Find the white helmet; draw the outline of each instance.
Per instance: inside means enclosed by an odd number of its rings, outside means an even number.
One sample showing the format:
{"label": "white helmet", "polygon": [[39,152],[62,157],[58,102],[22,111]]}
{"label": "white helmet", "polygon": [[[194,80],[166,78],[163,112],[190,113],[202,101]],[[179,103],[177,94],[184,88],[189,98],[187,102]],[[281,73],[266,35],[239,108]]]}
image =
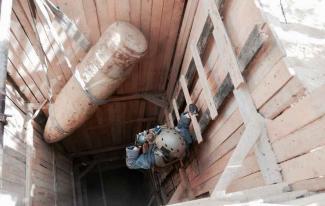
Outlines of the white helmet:
{"label": "white helmet", "polygon": [[177,131],[173,130],[175,129],[162,128],[160,133],[157,136],[155,140],[156,145],[159,150],[163,153],[164,157],[170,161],[176,159],[180,159],[184,157],[186,149],[186,144],[184,140]]}

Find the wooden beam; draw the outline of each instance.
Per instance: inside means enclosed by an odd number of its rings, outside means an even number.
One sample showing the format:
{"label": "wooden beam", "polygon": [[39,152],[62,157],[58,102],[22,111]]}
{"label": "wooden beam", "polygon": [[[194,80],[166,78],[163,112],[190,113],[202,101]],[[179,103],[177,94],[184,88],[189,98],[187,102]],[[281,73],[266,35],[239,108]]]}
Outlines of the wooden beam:
{"label": "wooden beam", "polygon": [[163,94],[156,94],[142,93],[141,95],[143,99],[144,99],[162,108],[167,108],[168,106],[168,102],[166,100],[166,96]]}
{"label": "wooden beam", "polygon": [[172,100],[172,103],[175,114],[175,115],[178,122],[180,120],[180,116],[178,108],[177,103],[174,97]]}
{"label": "wooden beam", "polygon": [[[180,83],[182,88],[187,105],[193,104],[192,103],[192,102],[188,89],[186,81],[184,75],[181,75],[180,79]],[[201,130],[200,128],[196,117],[192,115],[190,115],[192,123],[198,143],[201,143],[203,140]]]}
{"label": "wooden beam", "polygon": [[107,99],[106,104],[116,102],[130,101],[143,99],[152,103],[160,107],[166,107],[168,104],[166,100],[165,94],[160,92],[144,92],[140,93],[137,93],[124,95],[112,96]]}
{"label": "wooden beam", "polygon": [[[203,28],[198,40],[194,40],[197,42],[197,48],[200,55],[203,53],[206,47],[208,42],[208,38],[213,30],[213,26],[211,21],[207,21]],[[192,82],[196,72],[196,66],[192,57],[190,60],[187,59],[183,61],[182,66],[180,73],[181,74],[185,76],[188,81],[188,82]],[[181,87],[178,83],[175,88],[173,85],[172,90],[173,88],[172,96],[177,97],[181,89]],[[184,104],[185,99],[181,97],[179,104],[180,105]],[[218,2],[222,2],[222,0],[218,0]],[[169,99],[172,98],[171,96]]]}
{"label": "wooden beam", "polygon": [[214,119],[216,118],[218,114],[216,106],[214,103],[213,98],[211,91],[211,89],[208,82],[207,77],[204,70],[204,66],[203,65],[196,46],[192,43],[190,45],[193,58],[196,65],[196,69],[199,77],[199,81],[201,85],[205,100],[209,110],[211,118]]}
{"label": "wooden beam", "polygon": [[120,150],[125,149],[125,148],[127,145],[122,144],[124,145],[122,145],[114,146],[91,150],[83,151],[70,154],[70,158],[77,158],[85,156],[94,155],[107,152],[111,152]]}
{"label": "wooden beam", "polygon": [[259,140],[255,149],[255,153],[266,184],[271,184],[278,183],[283,181],[279,166],[267,136],[265,119],[258,113],[249,90],[241,73],[240,66],[234,53],[232,45],[215,3],[213,0],[209,0],[206,6],[214,27],[213,35],[218,45],[217,49],[219,54],[223,54],[223,59],[222,57],[223,64],[228,65],[227,68],[231,80],[234,85],[234,94],[237,104],[246,127],[245,131],[233,153],[213,192],[212,196],[216,197],[225,194],[227,188],[235,177],[245,158],[258,139],[262,136],[262,140]]}
{"label": "wooden beam", "polygon": [[[255,25],[254,29],[253,29],[245,43],[237,58],[237,59],[239,66],[240,71],[242,72],[246,69],[248,64],[249,64],[263,44],[266,39],[265,35],[261,30],[262,25]],[[233,91],[234,87],[233,85],[229,74],[228,73],[224,81],[222,82],[213,98],[214,102],[215,105],[217,109],[221,106],[227,96]],[[199,121],[199,124],[202,132],[204,132],[206,128],[209,124],[211,120],[211,118],[209,114],[209,110],[207,109],[202,115]]]}

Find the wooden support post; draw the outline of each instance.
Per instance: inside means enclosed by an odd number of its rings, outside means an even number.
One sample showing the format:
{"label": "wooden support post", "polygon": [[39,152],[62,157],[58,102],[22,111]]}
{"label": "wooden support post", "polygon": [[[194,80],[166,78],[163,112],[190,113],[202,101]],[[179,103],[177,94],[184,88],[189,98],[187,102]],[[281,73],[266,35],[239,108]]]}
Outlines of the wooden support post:
{"label": "wooden support post", "polygon": [[175,114],[175,115],[178,122],[180,120],[180,116],[178,108],[177,103],[174,97],[172,100],[172,103]]}
{"label": "wooden support post", "polygon": [[105,206],[109,205],[107,203],[105,190],[103,181],[102,170],[100,165],[98,165],[98,170],[100,179],[101,189],[102,195],[104,206]]}
{"label": "wooden support post", "polygon": [[[0,0],[1,5],[0,16],[0,119],[0,173],[0,177],[2,177],[3,152],[3,144],[4,128],[6,116],[4,115],[5,110],[6,84],[7,74],[7,68],[8,56],[9,44],[10,28],[12,8],[12,0],[2,0],[1,2]],[[1,188],[2,190],[3,186],[2,178],[0,178],[0,190]]]}
{"label": "wooden support post", "polygon": [[[180,83],[184,94],[185,99],[188,105],[192,104],[192,102],[188,89],[186,81],[184,75],[181,75],[180,79]],[[196,137],[198,143],[201,143],[203,140],[200,128],[196,117],[192,115],[190,115],[192,123]]]}

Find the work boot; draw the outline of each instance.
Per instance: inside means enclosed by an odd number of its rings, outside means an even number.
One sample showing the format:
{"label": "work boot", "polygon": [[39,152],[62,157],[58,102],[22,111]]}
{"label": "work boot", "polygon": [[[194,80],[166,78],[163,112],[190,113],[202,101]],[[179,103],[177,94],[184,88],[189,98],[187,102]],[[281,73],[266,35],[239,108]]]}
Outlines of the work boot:
{"label": "work boot", "polygon": [[191,114],[192,115],[198,115],[198,109],[196,105],[194,104],[190,104],[189,107],[189,111]]}

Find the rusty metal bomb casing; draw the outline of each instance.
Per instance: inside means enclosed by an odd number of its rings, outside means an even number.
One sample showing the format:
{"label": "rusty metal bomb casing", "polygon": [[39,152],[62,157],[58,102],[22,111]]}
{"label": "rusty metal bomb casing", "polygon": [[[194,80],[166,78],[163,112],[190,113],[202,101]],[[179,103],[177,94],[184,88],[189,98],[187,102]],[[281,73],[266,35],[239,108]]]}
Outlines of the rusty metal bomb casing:
{"label": "rusty metal bomb casing", "polygon": [[134,64],[146,53],[148,45],[144,36],[137,28],[130,24],[125,22],[115,22],[107,28],[98,41],[90,50],[81,62],[76,67],[74,74],[62,89],[58,95],[54,104],[51,104],[49,110],[49,117],[46,124],[44,132],[44,137],[47,142],[51,143],[59,141],[66,137],[78,128],[94,114],[100,102],[108,98],[118,88],[131,72]]}

